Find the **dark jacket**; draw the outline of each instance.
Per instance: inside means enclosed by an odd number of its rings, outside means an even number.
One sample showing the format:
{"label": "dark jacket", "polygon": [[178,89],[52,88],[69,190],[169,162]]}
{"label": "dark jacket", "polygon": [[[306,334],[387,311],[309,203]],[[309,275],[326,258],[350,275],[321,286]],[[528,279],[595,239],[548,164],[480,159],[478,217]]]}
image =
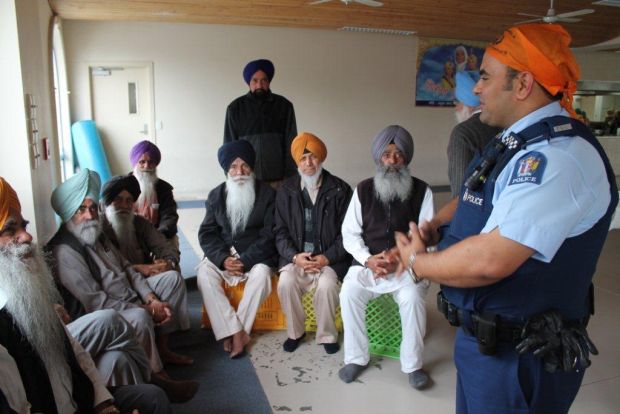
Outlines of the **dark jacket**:
{"label": "dark jacket", "polygon": [[256,161],[253,169],[257,178],[266,181],[276,181],[296,174],[297,168],[290,154],[291,143],[297,134],[294,106],[285,97],[271,93],[263,100],[256,99],[250,92],[234,100],[227,108],[224,131],[224,143],[242,139],[251,143],[256,153]]}
{"label": "dark jacket", "polygon": [[174,199],[173,192],[173,187],[167,182],[159,178],[158,179],[155,188],[159,206],[157,223],[154,224],[155,228],[168,239],[173,238],[177,233],[177,225],[179,217],[177,211],[177,205]]}
{"label": "dark jacket", "polygon": [[[351,263],[351,258],[343,246],[341,228],[352,193],[351,187],[344,181],[323,169],[322,178],[322,183],[314,206],[316,214],[315,231],[319,232],[318,236],[319,244],[315,248],[329,260],[330,265],[342,280]],[[276,244],[280,257],[280,267],[292,262],[293,255],[303,251],[304,233],[304,211],[300,182],[301,178],[297,175],[284,181],[277,193],[276,200],[275,228]]]}
{"label": "dark jacket", "polygon": [[201,247],[206,257],[222,270],[224,260],[231,255],[229,247],[234,246],[240,256],[247,272],[256,264],[262,263],[272,267],[276,265],[277,255],[274,238],[273,227],[275,191],[267,184],[256,179],[255,186],[256,193],[254,207],[250,215],[248,222],[244,231],[233,238],[230,224],[226,210],[226,184],[222,183],[210,192],[206,204],[206,215],[200,227],[198,236]]}

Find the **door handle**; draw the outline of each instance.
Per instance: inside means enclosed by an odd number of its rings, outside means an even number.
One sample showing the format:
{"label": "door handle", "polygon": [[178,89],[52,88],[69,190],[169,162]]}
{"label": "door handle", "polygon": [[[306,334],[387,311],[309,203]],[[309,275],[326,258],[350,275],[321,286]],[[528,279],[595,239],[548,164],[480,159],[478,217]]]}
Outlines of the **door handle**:
{"label": "door handle", "polygon": [[140,133],[146,135],[148,134],[148,124],[144,124],[143,129],[141,131],[137,131]]}

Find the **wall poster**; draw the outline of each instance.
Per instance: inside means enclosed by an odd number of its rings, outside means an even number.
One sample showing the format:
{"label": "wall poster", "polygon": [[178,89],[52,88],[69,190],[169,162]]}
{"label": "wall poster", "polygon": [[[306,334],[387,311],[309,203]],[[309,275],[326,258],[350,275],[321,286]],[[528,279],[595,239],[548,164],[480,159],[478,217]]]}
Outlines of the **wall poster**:
{"label": "wall poster", "polygon": [[420,38],[418,50],[418,62],[416,82],[416,106],[454,106],[455,75],[457,71],[471,71],[478,72],[486,44],[482,42],[463,41],[447,39]]}

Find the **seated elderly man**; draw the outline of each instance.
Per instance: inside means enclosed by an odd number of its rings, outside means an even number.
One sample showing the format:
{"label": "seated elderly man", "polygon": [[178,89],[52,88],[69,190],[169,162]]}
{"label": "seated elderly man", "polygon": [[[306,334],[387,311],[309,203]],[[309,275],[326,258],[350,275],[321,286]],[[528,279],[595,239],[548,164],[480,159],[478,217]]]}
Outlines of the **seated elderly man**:
{"label": "seated elderly man", "polygon": [[105,209],[105,214],[102,218],[103,232],[108,238],[119,250],[123,256],[133,264],[133,268],[145,277],[156,275],[166,271],[174,271],[178,270],[179,259],[180,255],[178,249],[168,242],[164,236],[156,230],[150,222],[143,217],[133,213],[134,202],[141,193],[139,183],[133,175],[111,177],[102,188],[102,198]]}
{"label": "seated elderly man", "polygon": [[278,285],[278,295],[286,317],[288,338],[283,345],[284,351],[294,352],[305,335],[305,315],[301,295],[316,288],[313,298],[317,326],[316,341],[324,346],[326,352],[331,355],[339,350],[338,335],[335,324],[335,316],[338,305],[339,279],[343,278],[350,265],[350,257],[343,246],[340,230],[352,192],[349,185],[322,168],[328,150],[318,137],[309,133],[301,133],[292,141],[291,150],[293,160],[297,163],[299,175],[285,180],[277,192],[275,222],[276,245],[280,256],[280,275]]}
{"label": "seated elderly man", "polygon": [[[276,251],[273,233],[275,191],[268,185],[254,178],[253,171],[255,156],[253,148],[247,141],[239,140],[224,144],[218,151],[218,159],[228,179],[210,192],[206,204],[206,214],[199,230],[199,240],[205,256],[198,269],[198,284],[216,339],[223,340],[223,348],[233,358],[241,355],[250,340],[250,334],[259,306],[270,295],[272,268],[276,262]],[[243,296],[236,312],[230,304],[222,286],[222,280],[232,286],[246,280]]]}
{"label": "seated elderly man", "polygon": [[[102,311],[83,317],[69,325],[69,330],[82,336],[85,344],[98,359],[98,365],[106,368],[98,373],[91,357],[64,328],[54,309],[60,298],[52,277],[40,251],[32,242],[32,237],[26,230],[27,222],[23,219],[17,195],[7,182],[0,176],[0,373],[0,393],[4,398],[2,412],[33,412],[58,413],[81,412],[110,413],[129,412],[136,408],[142,413],[171,413],[169,403],[163,391],[154,385],[142,384],[141,377],[149,375],[146,357],[131,337],[132,329],[113,311]],[[113,397],[105,387],[105,381],[113,392]],[[107,375],[104,382],[100,374]]]}
{"label": "seated elderly man", "polygon": [[149,220],[154,227],[178,248],[177,229],[178,218],[177,207],[173,194],[173,187],[167,182],[157,177],[157,167],[161,161],[161,153],[157,146],[147,140],[138,143],[131,149],[129,157],[133,168],[133,174],[139,182],[141,191],[140,195],[135,201],[135,212]]}
{"label": "seated elderly man", "polygon": [[[177,272],[165,272],[147,279],[132,269],[131,265],[101,231],[97,204],[99,200],[100,179],[97,173],[85,169],[57,187],[52,194],[52,206],[64,222],[48,245],[55,260],[55,269],[60,282],[74,300],[70,307],[73,317],[100,309],[114,309],[134,327],[138,339],[149,357],[152,370],[156,376],[166,377],[162,362],[177,364],[193,364],[192,358],[174,353],[168,347],[169,334],[176,331],[190,329],[187,311],[185,283]],[[199,383],[189,380],[186,384],[187,395],[194,395]]]}
{"label": "seated elderly man", "polygon": [[412,159],[414,146],[412,137],[403,127],[393,125],[386,128],[377,135],[372,144],[372,155],[378,169],[374,177],[362,181],[355,190],[343,223],[342,232],[344,247],[355,259],[344,280],[340,294],[341,308],[344,327],[344,365],[338,376],[345,382],[352,382],[367,367],[369,360],[369,341],[366,333],[365,314],[367,302],[383,293],[390,293],[398,305],[402,327],[402,341],[400,345],[401,370],[408,374],[410,386],[420,389],[427,385],[429,378],[422,368],[423,341],[426,327],[426,315],[424,298],[429,283],[416,284],[407,272],[397,273],[398,262],[395,249],[395,231],[407,232],[410,221],[419,222],[432,219],[434,211],[432,193],[427,183],[410,175],[408,166]]}

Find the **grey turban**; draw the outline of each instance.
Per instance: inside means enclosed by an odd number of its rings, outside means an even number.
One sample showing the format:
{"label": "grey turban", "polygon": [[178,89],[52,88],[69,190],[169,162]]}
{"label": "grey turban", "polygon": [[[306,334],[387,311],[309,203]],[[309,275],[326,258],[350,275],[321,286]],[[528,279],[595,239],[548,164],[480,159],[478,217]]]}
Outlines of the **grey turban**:
{"label": "grey turban", "polygon": [[381,165],[381,157],[387,146],[392,143],[396,145],[405,156],[405,164],[408,165],[412,159],[414,151],[414,145],[412,137],[408,131],[399,125],[391,125],[382,130],[375,138],[373,142],[371,151],[373,159],[377,165]]}

